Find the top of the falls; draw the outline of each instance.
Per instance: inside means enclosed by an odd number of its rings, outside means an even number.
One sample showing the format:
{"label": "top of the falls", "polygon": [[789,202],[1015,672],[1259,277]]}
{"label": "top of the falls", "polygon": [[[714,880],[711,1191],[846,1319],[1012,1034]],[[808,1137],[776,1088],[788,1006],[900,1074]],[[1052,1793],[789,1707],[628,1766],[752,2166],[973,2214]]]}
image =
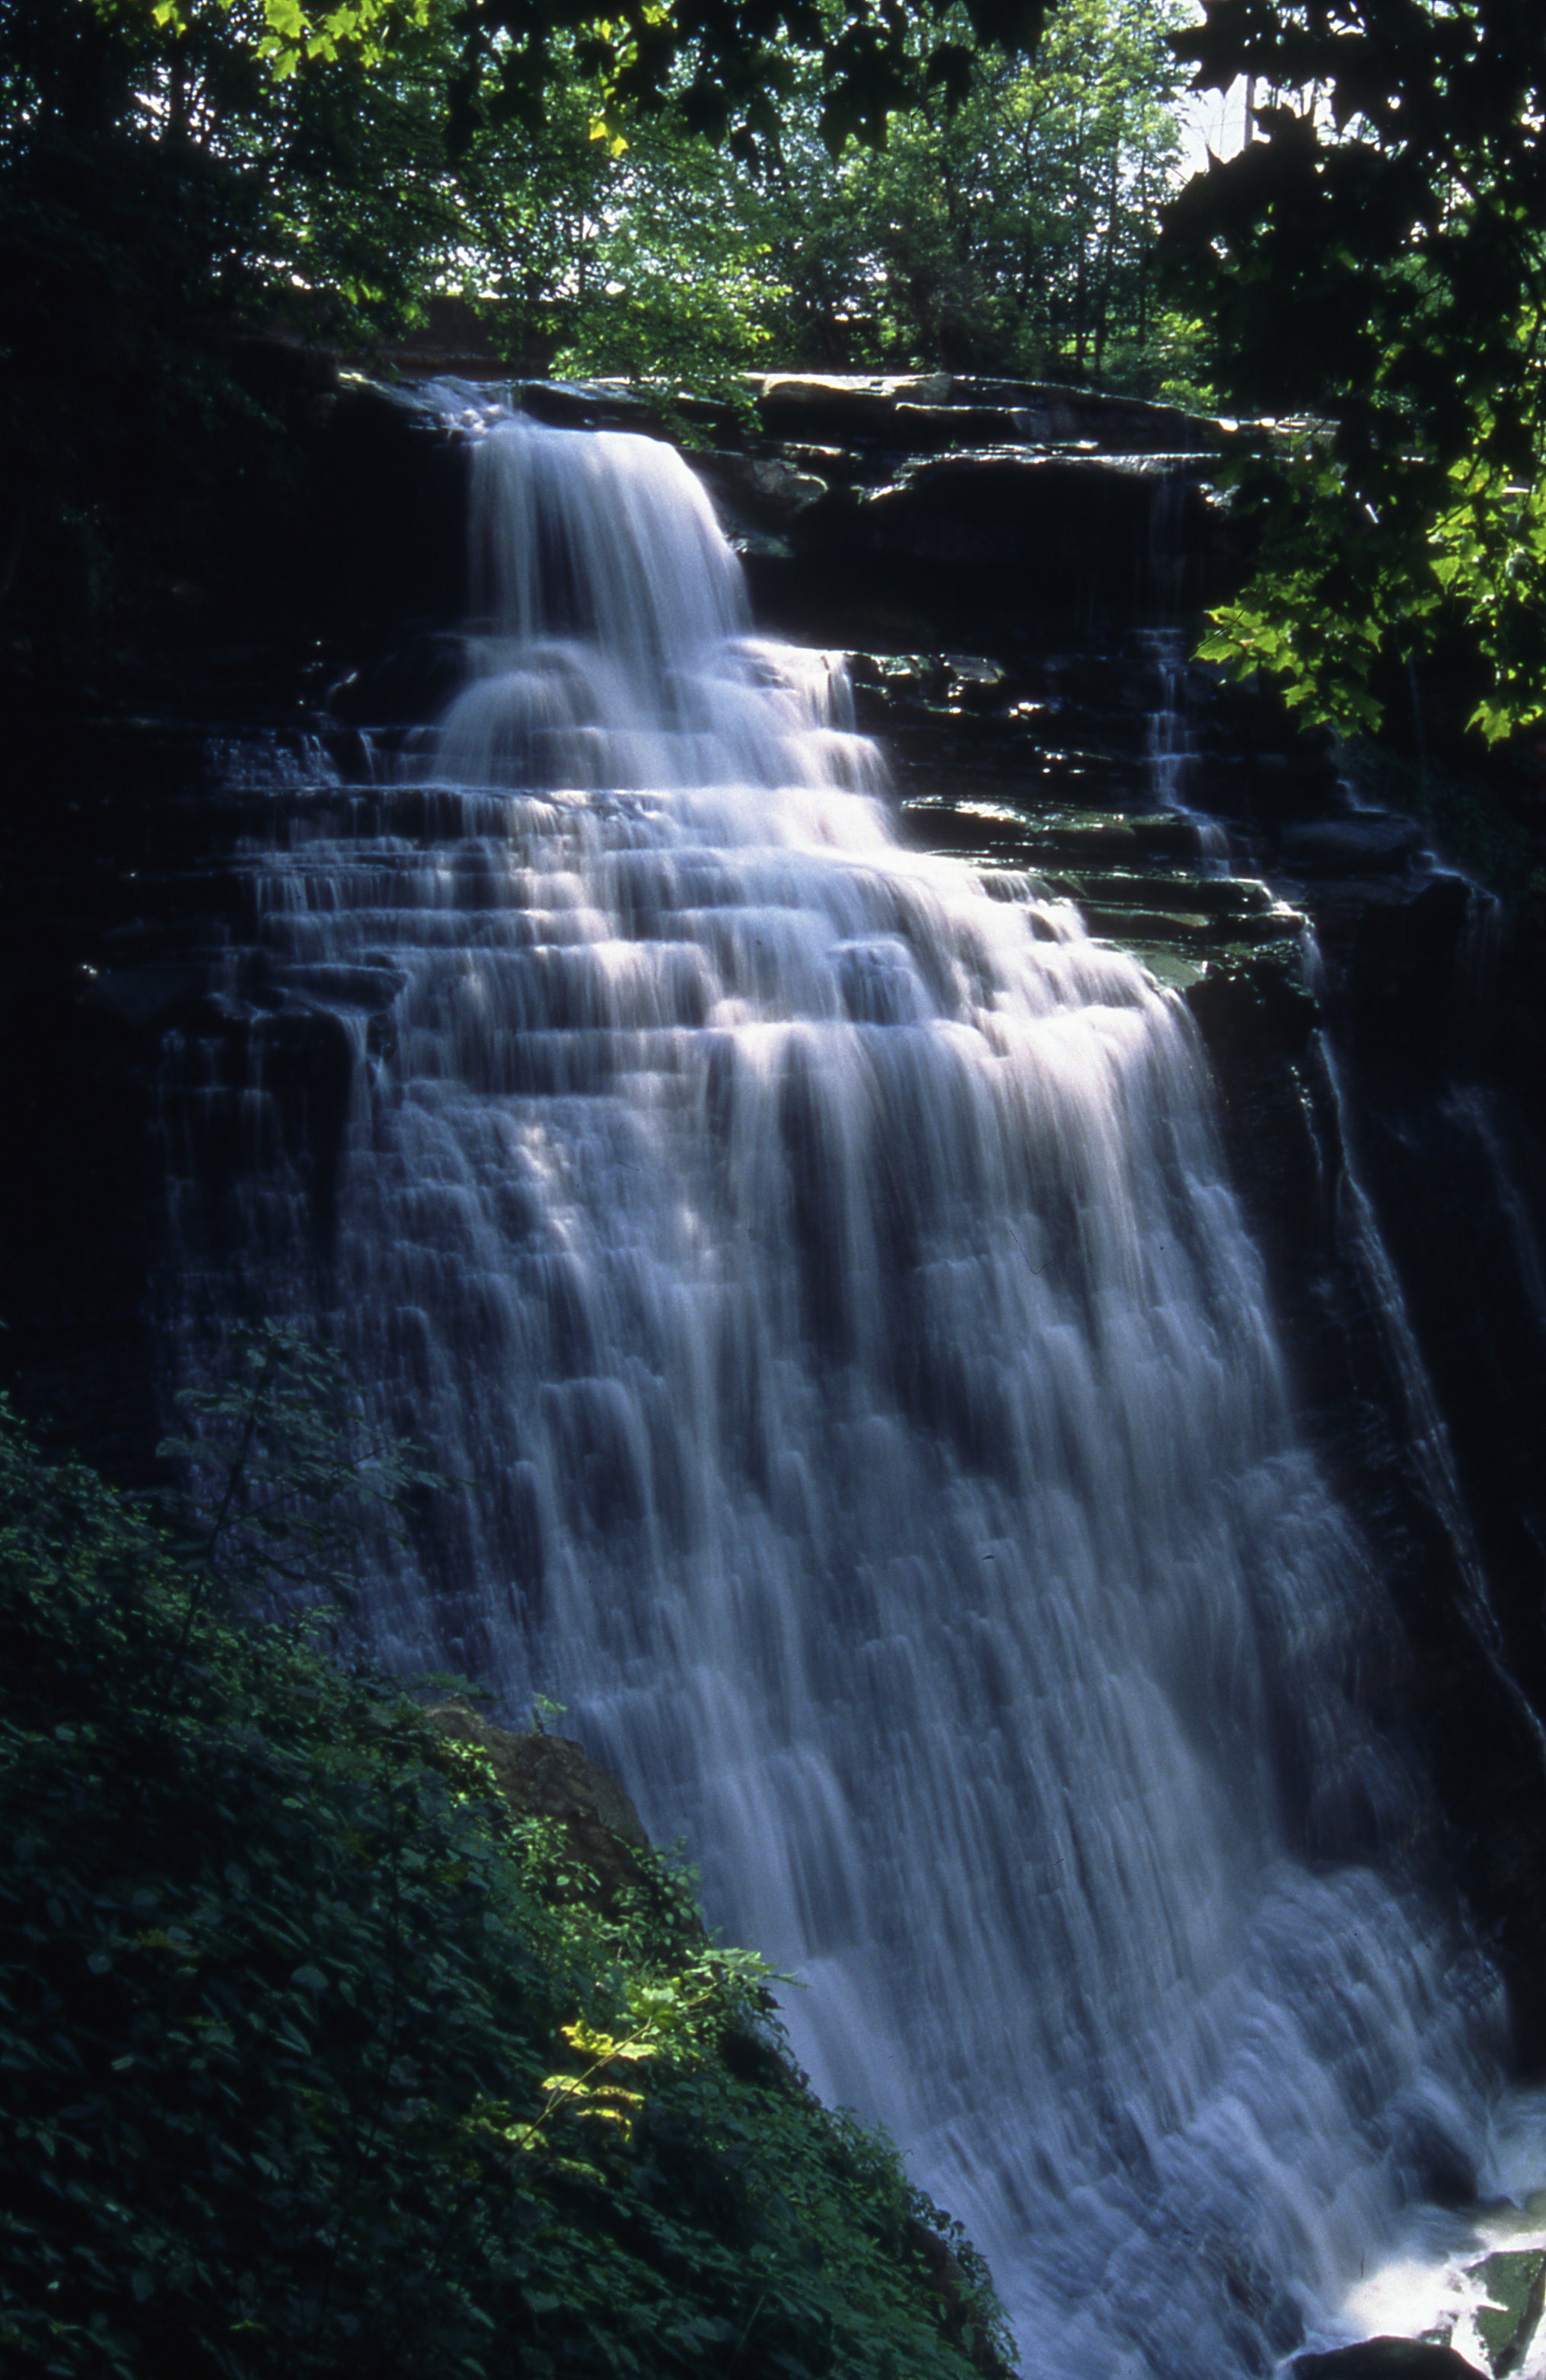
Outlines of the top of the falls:
{"label": "top of the falls", "polygon": [[851,710],[841,658],[753,638],[740,565],[720,529],[703,488],[673,447],[629,433],[551,429],[513,415],[494,421],[475,443],[470,507],[473,590],[481,631],[469,646],[472,677],[443,724],[437,765],[457,782],[514,787],[665,789],[711,785],[867,787],[880,782],[874,747],[851,733]]}
{"label": "top of the falls", "polygon": [[515,415],[495,426],[476,446],[473,471],[473,579],[475,602],[499,633],[528,642],[545,638],[584,638],[640,676],[664,663],[686,662],[749,627],[738,565],[715,520],[708,496],[676,450],[661,442],[621,432],[551,430]]}

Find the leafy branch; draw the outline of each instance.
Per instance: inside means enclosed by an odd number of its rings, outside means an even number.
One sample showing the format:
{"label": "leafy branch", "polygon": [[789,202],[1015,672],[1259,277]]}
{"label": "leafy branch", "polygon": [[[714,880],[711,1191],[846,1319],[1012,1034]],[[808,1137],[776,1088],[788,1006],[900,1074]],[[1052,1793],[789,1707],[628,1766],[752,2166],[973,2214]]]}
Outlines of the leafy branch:
{"label": "leafy branch", "polygon": [[[335,62],[353,53],[366,66],[378,66],[387,55],[394,39],[408,27],[424,27],[430,20],[431,0],[338,0],[338,6],[306,7],[298,0],[262,0],[262,31],[257,50],[281,79],[290,77],[308,62]],[[144,13],[158,30],[177,37],[188,34],[193,11],[191,0],[138,0]],[[116,14],[122,0],[97,0],[103,15]],[[220,0],[227,14],[234,12],[237,0]]]}
{"label": "leafy branch", "polygon": [[757,1954],[715,1945],[677,1973],[629,1978],[626,1987],[626,2010],[634,2022],[627,2032],[613,2034],[578,2018],[560,2027],[561,2036],[575,2053],[590,2060],[578,2073],[562,2071],[543,2077],[544,2101],[538,2114],[524,2125],[505,2126],[501,2136],[517,2151],[532,2150],[555,2117],[566,2112],[618,2125],[627,2138],[645,2095],[596,2080],[616,2066],[638,2066],[671,2053],[701,2056],[705,2046],[699,2021],[712,2011],[722,2028],[737,2003],[744,2005],[750,1994],[765,1995],[772,1983],[790,1983]]}

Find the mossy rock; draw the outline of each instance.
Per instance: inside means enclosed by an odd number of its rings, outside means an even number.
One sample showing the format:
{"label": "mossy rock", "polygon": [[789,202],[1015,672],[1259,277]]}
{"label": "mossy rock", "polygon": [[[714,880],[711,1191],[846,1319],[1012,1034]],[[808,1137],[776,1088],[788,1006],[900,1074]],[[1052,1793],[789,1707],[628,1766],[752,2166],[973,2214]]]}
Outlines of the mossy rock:
{"label": "mossy rock", "polygon": [[556,1819],[566,1830],[573,1855],[595,1880],[596,1892],[586,1896],[609,1908],[618,1891],[645,1885],[648,1873],[639,1855],[651,1852],[650,1838],[624,1786],[572,1740],[538,1732],[519,1732],[495,1725],[465,1702],[448,1701],[426,1707],[423,1716],[441,1737],[481,1753],[499,1795],[516,1815]]}
{"label": "mossy rock", "polygon": [[1498,2252],[1471,2270],[1483,2284],[1490,2302],[1476,2313],[1476,2325],[1498,2380],[1505,2380],[1523,2362],[1546,2302],[1546,2249]]}

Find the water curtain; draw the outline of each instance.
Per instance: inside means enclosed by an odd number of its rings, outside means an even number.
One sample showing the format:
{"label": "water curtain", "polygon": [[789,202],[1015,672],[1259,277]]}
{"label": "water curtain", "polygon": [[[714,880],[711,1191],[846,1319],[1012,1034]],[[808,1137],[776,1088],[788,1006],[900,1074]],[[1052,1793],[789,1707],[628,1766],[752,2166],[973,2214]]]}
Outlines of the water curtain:
{"label": "water curtain", "polygon": [[1205,1064],[1180,1003],[1055,901],[1001,897],[967,868],[900,847],[876,749],[855,734],[841,661],[755,638],[738,570],[692,472],[662,443],[504,421],[480,440],[472,466],[476,604],[464,686],[399,800],[333,811],[255,863],[268,964],[326,1001],[330,981],[370,969],[395,987],[384,1032],[338,997],[354,1083],[327,1264],[271,1187],[245,1227],[265,1297],[341,1336],[390,1416],[460,1481],[433,1543],[376,1582],[366,1625],[388,1660],[476,1671],[517,1715],[540,1689],[626,1781],[660,1840],[686,1837],[714,1922],[796,1974],[784,2008],[794,2048],[821,2092],[882,2120],[991,2258],[1032,2374],[1069,2379],[1260,2372],[1326,2312],[1415,2195],[1469,2171],[1483,2143],[1495,1990],[1405,1855],[1417,1793],[1364,1705],[1394,1660],[1379,1579],[1294,1428],[1262,1277],[1215,1147]]}

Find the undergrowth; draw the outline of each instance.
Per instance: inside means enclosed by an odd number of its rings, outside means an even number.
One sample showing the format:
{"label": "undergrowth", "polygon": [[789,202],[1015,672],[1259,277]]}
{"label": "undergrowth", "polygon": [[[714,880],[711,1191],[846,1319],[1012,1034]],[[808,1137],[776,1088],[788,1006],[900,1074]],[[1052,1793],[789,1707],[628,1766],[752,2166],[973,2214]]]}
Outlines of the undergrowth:
{"label": "undergrowth", "polygon": [[1003,2323],[972,2251],[910,2187],[889,2143],[812,2098],[770,2032],[761,1963],[705,1936],[684,1876],[656,1856],[635,1889],[598,1896],[557,1824],[512,1815],[476,1753],[445,1745],[402,1687],[325,1657],[306,1630],[223,1609],[197,1547],[78,1465],[50,1463],[0,1406],[0,2366],[82,2380],[426,2375],[723,2375],[723,2380],[950,2380],[1002,2369]]}

